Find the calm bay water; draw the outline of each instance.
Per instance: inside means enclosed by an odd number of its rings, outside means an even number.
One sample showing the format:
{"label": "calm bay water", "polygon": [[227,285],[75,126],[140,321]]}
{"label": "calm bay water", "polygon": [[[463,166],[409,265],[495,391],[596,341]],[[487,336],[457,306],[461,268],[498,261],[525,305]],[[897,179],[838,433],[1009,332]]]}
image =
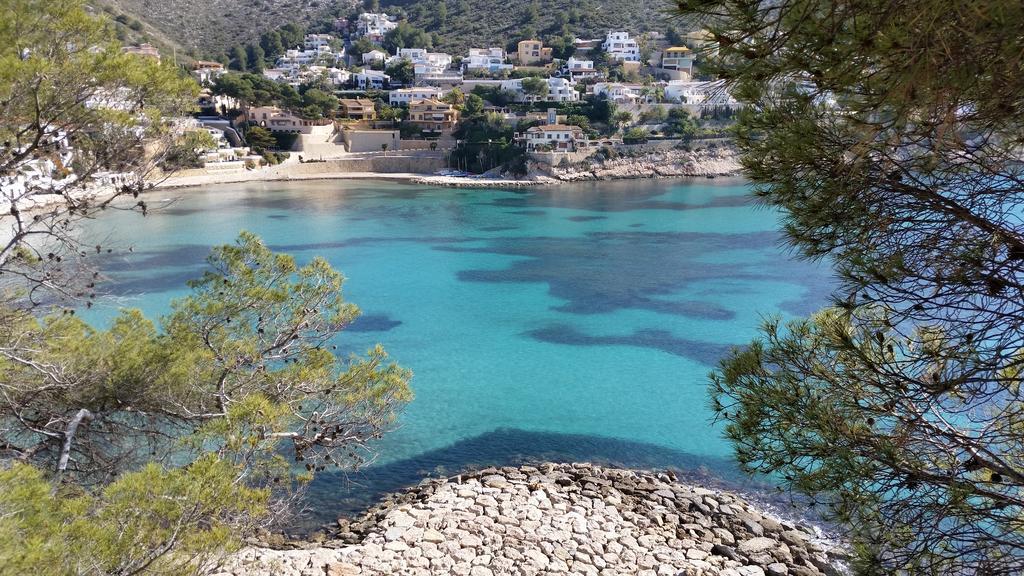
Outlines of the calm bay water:
{"label": "calm bay water", "polygon": [[170,300],[185,293],[185,280],[199,275],[210,246],[231,242],[242,228],[257,233],[276,250],[291,252],[302,262],[320,254],[346,275],[345,295],[363,309],[364,316],[338,339],[339,349],[360,352],[380,341],[400,364],[413,369],[416,398],[402,415],[400,428],[380,442],[377,462],[350,482],[329,475],[318,479],[312,493],[325,517],[361,508],[368,499],[431,474],[450,474],[468,466],[511,463],[536,459],[582,459],[638,466],[675,467],[738,482],[728,447],[708,410],[707,374],[730,346],[748,342],[764,314],[803,315],[825,304],[830,282],[827,268],[793,259],[780,247],[776,213],[750,205],[747,187],[735,181],[638,181],[519,190],[456,190],[366,181],[244,184],[201,190],[155,192],[148,201],[179,197],[173,204],[146,217],[113,211],[86,226],[91,239],[134,249],[105,263],[110,297],[87,316],[102,323],[119,306],[141,307],[152,318],[168,310]]}

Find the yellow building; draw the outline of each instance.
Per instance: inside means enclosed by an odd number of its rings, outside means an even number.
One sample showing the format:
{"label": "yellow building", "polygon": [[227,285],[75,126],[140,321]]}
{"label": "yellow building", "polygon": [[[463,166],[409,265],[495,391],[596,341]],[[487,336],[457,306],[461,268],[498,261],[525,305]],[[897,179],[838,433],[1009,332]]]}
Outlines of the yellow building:
{"label": "yellow building", "polygon": [[662,61],[661,68],[669,70],[685,71],[692,75],[692,68],[695,57],[694,52],[685,46],[667,48],[662,55]]}
{"label": "yellow building", "polygon": [[552,58],[552,49],[549,47],[545,48],[540,40],[523,40],[518,43],[518,62],[520,65],[527,66],[539,63],[549,62]]}
{"label": "yellow building", "polygon": [[376,111],[374,101],[367,99],[340,99],[339,104],[343,117],[356,120],[371,120],[376,119]]}
{"label": "yellow building", "polygon": [[411,102],[409,106],[408,122],[426,132],[440,133],[453,130],[458,121],[459,112],[449,103],[431,99]]}

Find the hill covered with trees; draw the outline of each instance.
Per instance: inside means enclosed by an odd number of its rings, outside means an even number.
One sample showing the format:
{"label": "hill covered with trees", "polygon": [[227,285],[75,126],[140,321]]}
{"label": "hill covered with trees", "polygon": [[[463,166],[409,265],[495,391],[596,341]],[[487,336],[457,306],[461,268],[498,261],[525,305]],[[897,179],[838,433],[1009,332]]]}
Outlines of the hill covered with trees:
{"label": "hill covered with trees", "polygon": [[434,48],[460,55],[471,47],[508,46],[521,39],[536,37],[557,42],[575,36],[584,38],[601,37],[610,29],[625,30],[635,33],[646,31],[666,31],[672,27],[683,27],[677,16],[669,14],[670,3],[666,0],[486,0],[278,0],[221,0],[215,3],[202,0],[104,0],[100,5],[113,17],[119,18],[129,41],[142,37],[164,47],[180,48],[184,54],[211,59],[228,54],[233,46],[258,42],[261,36],[288,23],[296,24],[311,31],[331,31],[335,22],[364,10],[383,10],[400,20],[407,19],[411,26],[431,33]]}
{"label": "hill covered with trees", "polygon": [[357,0],[220,0],[216,2],[205,0],[103,0],[99,3],[108,11],[142,23],[143,27],[154,30],[156,35],[165,37],[188,53],[198,56],[207,56],[227,51],[232,45],[254,41],[262,33],[290,22],[310,24],[332,19],[336,15],[346,15],[362,4]]}
{"label": "hill covered with trees", "polygon": [[519,40],[538,37],[546,39],[567,36],[586,38],[601,38],[609,29],[624,30],[638,34],[645,31],[666,32],[669,27],[682,25],[678,15],[669,14],[670,3],[665,0],[517,0],[449,0],[442,2],[419,0],[384,0],[380,5],[385,9],[399,8],[412,25],[439,34],[441,42],[437,48],[454,53],[464,53],[468,48],[510,44]]}

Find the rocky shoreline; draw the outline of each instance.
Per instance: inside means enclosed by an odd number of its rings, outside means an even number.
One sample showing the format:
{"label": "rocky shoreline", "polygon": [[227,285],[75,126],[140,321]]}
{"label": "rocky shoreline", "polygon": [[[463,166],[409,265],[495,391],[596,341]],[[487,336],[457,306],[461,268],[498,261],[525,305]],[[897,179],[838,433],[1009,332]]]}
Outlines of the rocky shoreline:
{"label": "rocky shoreline", "polygon": [[644,152],[607,158],[597,156],[587,160],[566,166],[554,166],[550,168],[550,176],[564,182],[628,179],[731,176],[739,174],[741,167],[736,150],[727,146],[719,146],[692,150],[678,149]]}
{"label": "rocky shoreline", "polygon": [[251,546],[228,559],[218,576],[339,576],[400,574],[417,575],[442,574],[473,576],[560,574],[670,576],[830,576],[843,574],[846,551],[814,526],[777,517],[760,510],[738,495],[680,483],[669,471],[661,473],[602,467],[583,463],[492,468],[443,479],[430,479],[388,498],[355,520],[341,520],[327,540],[282,550]]}

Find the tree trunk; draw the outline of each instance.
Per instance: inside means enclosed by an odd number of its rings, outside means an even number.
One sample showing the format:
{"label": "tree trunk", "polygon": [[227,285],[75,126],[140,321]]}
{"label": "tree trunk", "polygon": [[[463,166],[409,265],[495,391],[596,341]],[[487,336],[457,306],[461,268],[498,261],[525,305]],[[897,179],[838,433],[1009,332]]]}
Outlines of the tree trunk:
{"label": "tree trunk", "polygon": [[85,408],[81,408],[75,415],[68,424],[64,433],[64,438],[61,451],[53,481],[52,493],[56,493],[60,485],[69,460],[72,443],[78,427],[83,421],[88,422],[94,418],[94,414]]}

